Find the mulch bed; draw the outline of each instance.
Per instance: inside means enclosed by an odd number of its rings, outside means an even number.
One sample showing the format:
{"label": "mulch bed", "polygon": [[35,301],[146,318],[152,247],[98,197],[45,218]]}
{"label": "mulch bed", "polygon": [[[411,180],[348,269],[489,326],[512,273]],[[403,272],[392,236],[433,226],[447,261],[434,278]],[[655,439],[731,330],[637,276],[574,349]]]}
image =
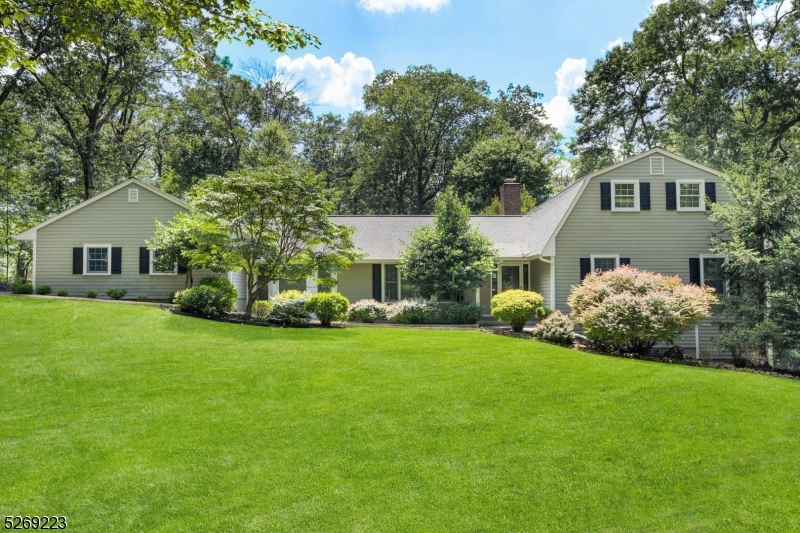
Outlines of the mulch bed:
{"label": "mulch bed", "polygon": [[[706,361],[690,359],[680,359],[652,356],[642,356],[630,354],[618,354],[601,352],[578,342],[569,348],[596,355],[641,360],[661,363],[726,370],[740,371],[790,379],[800,380],[800,371],[796,371],[784,369],[778,369],[767,367],[738,367],[730,363],[719,361]],[[515,332],[508,328],[479,328],[482,332],[529,340],[533,338],[531,332]]]}

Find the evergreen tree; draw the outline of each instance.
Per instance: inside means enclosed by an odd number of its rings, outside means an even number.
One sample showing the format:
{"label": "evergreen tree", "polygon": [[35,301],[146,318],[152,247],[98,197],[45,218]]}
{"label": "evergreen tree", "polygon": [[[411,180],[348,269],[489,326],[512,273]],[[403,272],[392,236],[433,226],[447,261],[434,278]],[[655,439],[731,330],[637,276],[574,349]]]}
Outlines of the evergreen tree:
{"label": "evergreen tree", "polygon": [[726,185],[731,194],[731,202],[714,205],[711,218],[726,230],[714,238],[713,251],[727,257],[722,273],[728,282],[728,292],[721,297],[722,334],[719,340],[722,347],[730,351],[740,363],[766,362],[772,356],[771,364],[796,366],[800,361],[800,221],[800,172],[796,163],[777,161],[775,157],[753,157],[726,178]]}
{"label": "evergreen tree", "polygon": [[497,267],[498,252],[489,238],[471,225],[469,209],[460,202],[453,187],[448,187],[440,196],[435,206],[434,224],[421,227],[412,233],[412,240],[401,254],[400,267],[405,282],[411,284],[425,297],[448,295],[455,301],[462,301],[464,291],[471,289],[478,289]]}

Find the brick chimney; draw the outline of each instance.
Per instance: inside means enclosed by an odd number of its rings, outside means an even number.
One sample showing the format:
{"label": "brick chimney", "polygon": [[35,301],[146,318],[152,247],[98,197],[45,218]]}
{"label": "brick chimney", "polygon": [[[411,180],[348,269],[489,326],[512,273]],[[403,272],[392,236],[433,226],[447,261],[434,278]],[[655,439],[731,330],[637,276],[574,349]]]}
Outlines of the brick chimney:
{"label": "brick chimney", "polygon": [[521,215],[521,184],[516,181],[517,180],[512,178],[510,179],[506,179],[500,189],[500,193],[501,215]]}

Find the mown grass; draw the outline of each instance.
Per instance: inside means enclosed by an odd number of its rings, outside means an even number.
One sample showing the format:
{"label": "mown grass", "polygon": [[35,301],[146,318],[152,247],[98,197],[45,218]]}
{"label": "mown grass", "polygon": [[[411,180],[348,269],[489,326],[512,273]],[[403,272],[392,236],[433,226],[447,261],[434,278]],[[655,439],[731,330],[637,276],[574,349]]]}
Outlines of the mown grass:
{"label": "mown grass", "polygon": [[541,344],[475,332],[376,329],[286,330],[224,324],[172,315],[156,308],[12,297],[0,298],[0,517],[7,515],[66,515],[73,531],[642,531],[800,531],[800,477],[798,470],[800,431],[800,382],[754,375],[596,356]]}

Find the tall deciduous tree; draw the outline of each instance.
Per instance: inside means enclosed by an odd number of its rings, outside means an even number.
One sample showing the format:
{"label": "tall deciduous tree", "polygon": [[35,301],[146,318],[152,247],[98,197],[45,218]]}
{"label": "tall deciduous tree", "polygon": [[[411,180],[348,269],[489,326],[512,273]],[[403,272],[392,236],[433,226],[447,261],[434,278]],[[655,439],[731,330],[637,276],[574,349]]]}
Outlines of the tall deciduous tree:
{"label": "tall deciduous tree", "polygon": [[466,290],[480,288],[496,268],[499,253],[489,238],[471,225],[469,208],[460,202],[453,187],[448,187],[438,198],[435,208],[435,217],[433,225],[423,226],[412,233],[411,241],[400,256],[400,266],[404,283],[410,283],[425,297],[448,295],[455,301],[461,301]]}
{"label": "tall deciduous tree", "polygon": [[363,144],[362,153],[363,166],[362,180],[364,188],[389,188],[385,197],[392,200],[391,211],[398,214],[430,212],[433,199],[448,183],[455,160],[469,149],[469,139],[475,136],[481,123],[490,110],[488,87],[485,82],[460,76],[448,70],[439,72],[430,66],[410,67],[403,75],[393,71],[384,71],[365,89],[364,98],[366,113],[357,117],[359,136]]}
{"label": "tall deciduous tree", "polygon": [[336,273],[348,267],[349,263],[359,257],[352,239],[353,229],[332,222],[329,218],[335,208],[318,177],[308,168],[295,162],[268,166],[260,169],[246,169],[208,178],[194,186],[191,203],[193,211],[210,215],[231,234],[225,253],[227,265],[246,273],[248,304],[245,314],[250,315],[255,298],[270,282],[282,279],[301,279],[317,276],[319,272]]}

